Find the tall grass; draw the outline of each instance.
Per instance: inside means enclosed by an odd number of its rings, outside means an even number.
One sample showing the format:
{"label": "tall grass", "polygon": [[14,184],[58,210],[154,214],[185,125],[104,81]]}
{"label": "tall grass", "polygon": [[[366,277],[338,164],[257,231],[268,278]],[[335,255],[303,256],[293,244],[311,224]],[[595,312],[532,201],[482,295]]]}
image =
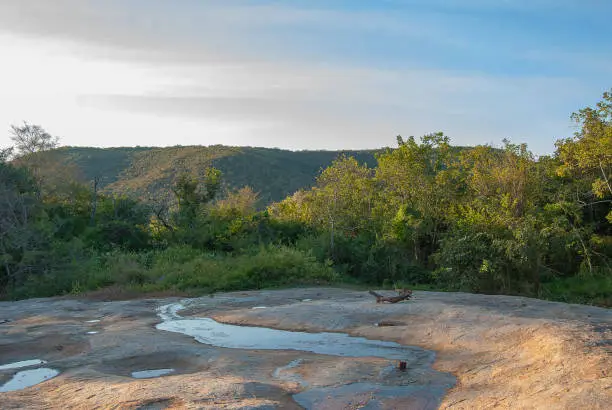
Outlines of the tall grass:
{"label": "tall grass", "polygon": [[543,292],[542,297],[546,299],[570,303],[590,304],[599,306],[612,307],[612,276],[604,274],[598,274],[594,275],[583,275],[560,279],[556,279],[543,285]]}

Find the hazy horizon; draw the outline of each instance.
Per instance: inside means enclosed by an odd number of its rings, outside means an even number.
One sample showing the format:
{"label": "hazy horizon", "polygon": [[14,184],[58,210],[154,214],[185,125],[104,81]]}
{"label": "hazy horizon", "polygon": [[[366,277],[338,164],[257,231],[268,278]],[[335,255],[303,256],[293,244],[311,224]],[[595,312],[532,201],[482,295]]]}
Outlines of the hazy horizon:
{"label": "hazy horizon", "polygon": [[612,87],[612,33],[607,29],[612,3],[601,1],[510,0],[495,2],[479,0],[391,0],[375,2],[337,0],[255,1],[71,0],[0,1],[0,49],[7,64],[0,67],[0,146],[10,145],[9,126],[24,121],[40,125],[68,146],[107,147],[217,145],[266,147],[294,150],[342,150],[377,149],[395,145],[395,135],[414,136],[441,131],[450,137],[453,145],[500,144],[503,138],[526,143],[536,154],[551,154],[556,139],[573,135],[570,113],[599,100],[602,92]]}

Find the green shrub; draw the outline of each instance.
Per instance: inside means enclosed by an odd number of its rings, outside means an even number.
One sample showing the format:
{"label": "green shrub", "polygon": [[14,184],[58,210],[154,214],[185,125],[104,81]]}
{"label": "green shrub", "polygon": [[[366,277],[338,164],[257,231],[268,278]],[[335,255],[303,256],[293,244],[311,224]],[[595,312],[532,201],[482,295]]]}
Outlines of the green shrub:
{"label": "green shrub", "polygon": [[565,278],[556,279],[548,283],[543,284],[542,296],[546,299],[570,303],[592,304],[601,306],[612,307],[612,275],[603,273],[599,273],[594,275],[582,275]]}
{"label": "green shrub", "polygon": [[206,289],[212,291],[248,289],[294,284],[305,284],[330,283],[337,279],[335,272],[328,264],[318,262],[314,257],[298,250],[280,246],[262,247],[251,253],[235,256],[219,256],[208,253],[203,253],[189,260],[173,261],[163,253],[157,256],[155,265],[150,274],[156,281],[161,288],[182,290],[193,289]]}
{"label": "green shrub", "polygon": [[315,257],[307,253],[289,247],[279,246],[277,247],[262,247],[255,255],[245,255],[236,259],[236,270],[243,273],[249,285],[255,288],[292,284],[327,283],[335,281],[338,277],[327,261],[323,263],[317,261]]}

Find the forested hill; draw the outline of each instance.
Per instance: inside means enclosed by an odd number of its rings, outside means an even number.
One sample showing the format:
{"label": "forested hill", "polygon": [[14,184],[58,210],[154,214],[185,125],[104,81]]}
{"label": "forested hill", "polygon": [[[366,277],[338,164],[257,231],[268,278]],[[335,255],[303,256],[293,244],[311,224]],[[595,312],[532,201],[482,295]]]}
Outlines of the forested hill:
{"label": "forested hill", "polygon": [[188,146],[157,148],[144,147],[114,148],[63,147],[47,153],[64,164],[74,166],[82,180],[89,181],[99,177],[99,185],[105,192],[123,194],[146,200],[153,198],[160,199],[170,195],[170,189],[178,176],[183,173],[198,175],[212,165],[222,171],[224,184],[229,188],[239,188],[247,185],[260,194],[261,203],[266,204],[283,199],[301,188],[308,188],[312,186],[318,173],[340,155],[345,154],[355,157],[359,161],[373,167],[376,166],[375,151],[293,151],[277,149],[246,147],[218,146]]}

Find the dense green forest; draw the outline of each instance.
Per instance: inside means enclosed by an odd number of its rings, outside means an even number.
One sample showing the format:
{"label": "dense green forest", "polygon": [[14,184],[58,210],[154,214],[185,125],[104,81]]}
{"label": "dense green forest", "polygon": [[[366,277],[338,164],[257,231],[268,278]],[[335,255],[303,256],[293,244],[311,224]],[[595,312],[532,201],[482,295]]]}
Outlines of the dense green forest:
{"label": "dense green forest", "polygon": [[[58,142],[40,127],[28,124],[11,127],[14,146],[0,154],[0,292],[4,298],[47,296],[111,288],[141,292],[176,291],[196,293],[293,285],[346,283],[525,295],[557,300],[612,306],[612,94],[606,92],[599,102],[572,115],[579,129],[573,137],[557,141],[555,155],[536,158],[525,145],[505,141],[502,148],[483,146],[461,149],[451,146],[449,138],[438,132],[418,138],[397,138],[397,147],[378,152],[373,162],[370,153],[349,153],[340,156],[318,174],[313,185],[306,180],[335,153],[293,153],[279,150],[221,147],[142,148],[101,150],[70,148],[56,149]],[[265,192],[265,201],[280,199],[263,210],[260,192]],[[173,201],[157,201],[144,198],[147,192]],[[288,188],[296,191],[285,197]]]}
{"label": "dense green forest", "polygon": [[115,148],[63,147],[47,151],[41,155],[50,159],[45,163],[50,169],[43,168],[41,172],[51,172],[60,165],[64,168],[70,167],[73,179],[87,182],[97,179],[101,192],[111,195],[125,195],[132,198],[150,202],[174,201],[171,189],[181,174],[187,173],[200,178],[208,167],[215,167],[223,173],[223,192],[229,189],[249,186],[259,194],[259,204],[261,208],[273,202],[281,200],[300,189],[309,188],[315,183],[315,177],[320,170],[327,167],[340,154],[353,156],[361,163],[376,164],[375,151],[291,151],[278,149],[247,147],[218,146],[183,146],[160,148],[137,147],[131,148]]}

